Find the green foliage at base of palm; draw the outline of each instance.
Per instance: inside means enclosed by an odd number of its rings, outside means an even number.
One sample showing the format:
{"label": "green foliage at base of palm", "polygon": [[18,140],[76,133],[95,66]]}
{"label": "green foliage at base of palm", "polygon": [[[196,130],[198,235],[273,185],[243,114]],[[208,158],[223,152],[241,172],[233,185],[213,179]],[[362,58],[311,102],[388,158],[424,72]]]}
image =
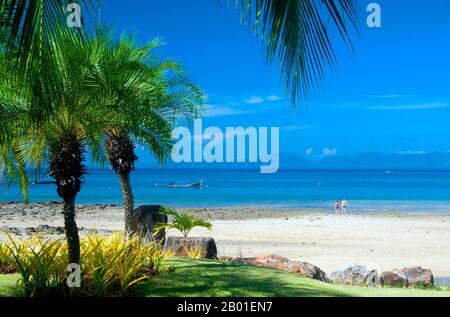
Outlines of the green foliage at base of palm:
{"label": "green foliage at base of palm", "polygon": [[0,239],[0,274],[12,273],[16,271],[15,266],[14,259],[12,258],[12,254],[11,250],[8,245],[4,243]]}
{"label": "green foliage at base of palm", "polygon": [[95,232],[93,234],[84,236],[81,242],[81,256],[80,260],[81,274],[81,288],[68,288],[66,284],[68,259],[67,241],[47,239],[44,235],[37,235],[25,240],[17,240],[5,233],[9,241],[0,245],[0,272],[6,273],[6,269],[17,272],[20,277],[17,285],[20,292],[26,296],[51,296],[55,295],[74,296],[124,296],[136,291],[136,286],[141,282],[148,279],[157,274],[162,263],[171,256],[170,252],[166,252],[157,244],[144,244],[139,237],[128,237],[121,233],[117,233],[104,237]]}
{"label": "green foliage at base of palm", "polygon": [[5,243],[3,247],[10,252],[5,253],[5,258],[0,262],[9,263],[13,266],[15,271],[21,275],[18,281],[18,288],[27,296],[44,296],[53,295],[57,293],[61,290],[66,273],[67,262],[67,245],[59,240],[52,241],[44,239],[43,235],[36,235],[27,240],[15,240],[6,233],[4,233],[8,238],[9,242]]}
{"label": "green foliage at base of palm", "polygon": [[197,246],[193,245],[187,245],[183,247],[183,250],[186,257],[190,259],[200,259],[202,254],[202,247],[201,245]]}
{"label": "green foliage at base of palm", "polygon": [[182,211],[180,212],[173,208],[165,207],[164,211],[161,212],[161,214],[169,216],[169,223],[165,224],[161,224],[155,229],[156,233],[160,232],[164,230],[167,231],[173,229],[180,231],[184,237],[188,236],[191,230],[197,227],[205,228],[212,231],[213,224],[209,222],[201,219],[189,213]]}

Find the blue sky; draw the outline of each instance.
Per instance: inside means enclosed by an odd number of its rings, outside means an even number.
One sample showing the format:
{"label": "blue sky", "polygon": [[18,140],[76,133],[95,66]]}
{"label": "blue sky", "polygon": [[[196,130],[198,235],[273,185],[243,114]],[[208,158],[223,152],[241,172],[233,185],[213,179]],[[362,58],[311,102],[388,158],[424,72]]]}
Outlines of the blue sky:
{"label": "blue sky", "polygon": [[[378,29],[369,29],[362,23],[361,39],[354,38],[356,53],[351,57],[344,47],[338,46],[339,74],[330,74],[319,95],[295,113],[285,97],[279,73],[275,68],[266,66],[261,53],[260,44],[240,22],[240,13],[218,5],[217,0],[169,0],[163,1],[149,0],[106,0],[101,15],[103,20],[114,21],[118,31],[136,31],[140,40],[145,41],[157,36],[163,38],[167,42],[160,55],[175,58],[183,64],[190,75],[208,94],[211,109],[206,115],[203,125],[225,126],[277,126],[281,127],[280,152],[296,153],[311,157],[351,154],[361,152],[401,153],[414,152],[450,151],[450,131],[449,127],[450,109],[450,4],[449,0],[412,1],[392,0],[376,1],[382,6],[382,27]],[[362,0],[364,8],[370,2]]]}

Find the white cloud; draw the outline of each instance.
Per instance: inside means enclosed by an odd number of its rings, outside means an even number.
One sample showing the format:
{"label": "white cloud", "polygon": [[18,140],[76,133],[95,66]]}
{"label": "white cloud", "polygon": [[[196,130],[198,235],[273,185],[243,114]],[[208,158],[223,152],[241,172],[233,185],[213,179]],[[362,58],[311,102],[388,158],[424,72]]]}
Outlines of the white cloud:
{"label": "white cloud", "polygon": [[427,103],[417,104],[401,105],[397,105],[375,106],[368,106],[362,108],[373,110],[381,110],[394,111],[415,110],[424,110],[439,109],[448,108],[450,104],[441,102],[436,102],[438,103]]}
{"label": "white cloud", "polygon": [[[259,112],[272,109],[276,105],[270,105],[268,104],[284,99],[275,95],[271,95],[265,98],[258,96],[254,96],[248,99],[243,100],[239,101],[221,101],[220,104],[210,105],[205,111],[203,115],[205,117],[232,116],[231,115],[249,114]],[[243,103],[253,105],[266,103],[266,105],[261,105],[257,107],[246,107]]]}
{"label": "white cloud", "polygon": [[409,150],[407,151],[396,151],[395,154],[406,155],[422,154],[426,154],[429,152],[421,151],[415,151]]}
{"label": "white cloud", "polygon": [[249,99],[245,100],[246,103],[251,104],[259,104],[265,102],[265,99],[260,97],[254,96]]}
{"label": "white cloud", "polygon": [[308,148],[305,152],[307,156],[311,156],[313,152],[313,148]]}
{"label": "white cloud", "polygon": [[393,99],[398,98],[405,97],[404,95],[394,94],[387,94],[383,95],[377,95],[371,96],[375,98],[386,99]]}
{"label": "white cloud", "polygon": [[212,117],[225,116],[236,115],[248,113],[250,112],[245,110],[231,107],[221,106],[211,106],[204,112],[203,116],[206,117]]}
{"label": "white cloud", "polygon": [[269,110],[273,107],[263,106],[256,107],[234,106],[230,106],[228,102],[227,105],[211,105],[203,112],[203,117],[216,117],[223,116],[244,115],[251,114]]}
{"label": "white cloud", "polygon": [[289,125],[291,126],[286,126],[282,127],[282,130],[285,131],[297,131],[306,130],[311,128],[311,126],[307,125]]}
{"label": "white cloud", "polygon": [[250,104],[259,104],[267,102],[275,102],[283,99],[284,98],[275,95],[271,95],[265,98],[260,96],[254,96],[249,99],[244,100],[245,103]]}
{"label": "white cloud", "polygon": [[329,157],[336,156],[337,154],[337,149],[335,148],[324,148],[322,153],[322,157]]}
{"label": "white cloud", "polygon": [[275,95],[271,95],[267,97],[267,101],[273,102],[278,101],[283,99],[284,98]]}

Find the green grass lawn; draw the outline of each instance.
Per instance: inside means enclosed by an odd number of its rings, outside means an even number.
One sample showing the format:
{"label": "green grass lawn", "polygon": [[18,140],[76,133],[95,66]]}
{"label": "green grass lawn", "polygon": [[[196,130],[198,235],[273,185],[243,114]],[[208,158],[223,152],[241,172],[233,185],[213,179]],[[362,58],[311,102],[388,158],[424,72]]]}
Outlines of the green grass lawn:
{"label": "green grass lawn", "polygon": [[[313,297],[318,296],[374,296],[397,297],[426,296],[443,296],[450,297],[450,290],[426,290],[379,288],[368,288],[328,284],[305,278],[289,273],[261,267],[255,267],[225,262],[178,259],[169,261],[165,264],[160,277],[154,279],[143,286],[143,291],[146,296],[177,296],[181,297],[200,296],[217,296],[221,297],[246,296],[252,297],[273,296]],[[19,275],[0,275],[0,296],[14,296],[16,282]],[[169,273],[170,269],[174,267],[174,271]]]}
{"label": "green grass lawn", "polygon": [[9,296],[16,296],[17,294],[16,287],[17,281],[21,275],[17,274],[9,274],[7,275],[0,275],[0,297]]}

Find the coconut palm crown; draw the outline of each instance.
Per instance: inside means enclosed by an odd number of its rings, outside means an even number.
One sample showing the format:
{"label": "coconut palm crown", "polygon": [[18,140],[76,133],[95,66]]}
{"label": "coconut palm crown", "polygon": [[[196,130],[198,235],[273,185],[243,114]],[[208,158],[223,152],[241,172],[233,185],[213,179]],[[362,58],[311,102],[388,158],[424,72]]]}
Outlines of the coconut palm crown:
{"label": "coconut palm crown", "polygon": [[118,176],[123,195],[125,214],[125,228],[128,234],[136,234],[137,224],[134,215],[134,199],[130,181],[130,173],[135,169],[135,163],[138,159],[134,149],[139,145],[150,150],[161,164],[165,163],[170,156],[172,145],[171,134],[174,127],[182,120],[189,120],[198,117],[207,99],[202,91],[188,79],[180,64],[170,59],[160,59],[155,51],[161,47],[163,42],[159,39],[155,39],[146,44],[138,44],[133,35],[122,35],[118,42],[114,40],[114,32],[112,28],[104,27],[98,30],[95,41],[98,53],[102,56],[95,69],[92,96],[98,98],[96,102],[109,109],[115,123],[105,132],[105,152],[110,165]]}

